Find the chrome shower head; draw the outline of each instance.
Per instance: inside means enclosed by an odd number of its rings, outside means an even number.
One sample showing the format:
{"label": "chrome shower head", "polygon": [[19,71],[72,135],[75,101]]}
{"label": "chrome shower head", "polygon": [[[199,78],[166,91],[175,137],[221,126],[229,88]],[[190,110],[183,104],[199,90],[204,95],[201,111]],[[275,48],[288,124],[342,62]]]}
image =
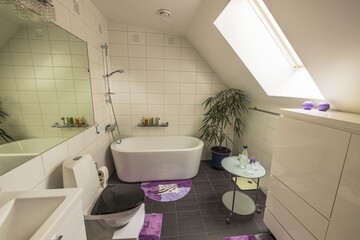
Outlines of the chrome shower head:
{"label": "chrome shower head", "polygon": [[106,75],[106,77],[110,77],[112,75],[116,73],[123,73],[126,71],[119,69],[121,70],[116,70]]}

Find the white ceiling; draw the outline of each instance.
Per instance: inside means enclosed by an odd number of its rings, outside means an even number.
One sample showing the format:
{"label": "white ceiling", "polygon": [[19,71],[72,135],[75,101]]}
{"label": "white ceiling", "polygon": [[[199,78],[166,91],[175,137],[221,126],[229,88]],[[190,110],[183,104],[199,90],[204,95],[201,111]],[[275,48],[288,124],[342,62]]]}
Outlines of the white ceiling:
{"label": "white ceiling", "polygon": [[[135,26],[144,27],[156,30],[173,33],[177,35],[185,35],[186,32],[190,24],[203,0],[105,0],[91,0],[93,3],[105,17],[110,22],[115,22]],[[159,9],[167,9],[171,11],[172,15],[166,22],[160,19],[158,12]]]}

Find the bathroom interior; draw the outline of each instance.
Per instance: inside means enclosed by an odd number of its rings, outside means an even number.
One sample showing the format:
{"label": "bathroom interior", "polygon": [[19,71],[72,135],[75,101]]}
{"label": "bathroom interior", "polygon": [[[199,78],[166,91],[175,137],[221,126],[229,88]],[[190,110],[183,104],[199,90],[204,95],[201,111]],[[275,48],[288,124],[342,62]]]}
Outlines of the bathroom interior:
{"label": "bathroom interior", "polygon": [[[360,64],[360,2],[351,0],[312,1],[262,0],[107,0],[0,0],[0,239],[137,239],[144,224],[145,214],[162,213],[161,239],[296,239],[359,239],[356,231],[360,226],[360,160],[360,72],[357,68]],[[211,164],[211,145],[201,138],[201,129],[205,112],[203,102],[221,91],[229,89],[241,89],[248,96],[249,104],[243,119],[245,127],[240,137],[229,130],[231,155],[237,157],[247,144],[249,156],[254,156],[265,172],[257,180],[259,191],[242,191],[260,202],[258,209],[247,216],[235,216],[228,222],[228,211],[223,202],[224,191],[235,188],[228,169],[215,169]],[[112,222],[113,215],[102,218],[89,214],[85,208],[90,203],[85,199],[107,194],[100,185],[97,170],[104,168],[109,181],[104,184],[118,192],[125,192],[137,207],[126,223]],[[139,182],[192,179],[192,186],[189,193],[179,200],[171,202],[155,202],[143,196]],[[159,145],[177,149],[184,155],[157,149]],[[143,126],[145,117],[153,122],[154,126]],[[128,162],[130,154],[143,161]],[[119,219],[127,214],[127,210],[116,215]],[[136,138],[146,142],[131,142]],[[161,157],[174,161],[169,164]],[[193,151],[188,154],[184,145]],[[97,223],[99,218],[107,224]],[[155,155],[154,162],[147,161]],[[16,153],[14,146],[21,146]]]}

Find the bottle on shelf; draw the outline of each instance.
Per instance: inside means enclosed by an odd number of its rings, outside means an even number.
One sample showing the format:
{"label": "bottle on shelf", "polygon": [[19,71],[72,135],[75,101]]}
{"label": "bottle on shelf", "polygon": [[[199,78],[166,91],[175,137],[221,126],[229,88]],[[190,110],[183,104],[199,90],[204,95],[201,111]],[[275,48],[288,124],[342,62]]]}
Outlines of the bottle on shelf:
{"label": "bottle on shelf", "polygon": [[248,163],[248,154],[247,150],[248,146],[246,145],[243,146],[243,151],[239,158],[240,168],[246,168],[246,167]]}

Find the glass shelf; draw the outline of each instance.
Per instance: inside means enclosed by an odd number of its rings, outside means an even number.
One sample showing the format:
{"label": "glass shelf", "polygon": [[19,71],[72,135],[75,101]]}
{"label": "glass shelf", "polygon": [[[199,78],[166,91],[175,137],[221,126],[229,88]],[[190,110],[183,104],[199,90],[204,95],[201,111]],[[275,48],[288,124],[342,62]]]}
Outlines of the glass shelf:
{"label": "glass shelf", "polygon": [[141,123],[140,123],[136,126],[141,127],[155,128],[158,127],[167,127],[170,125],[167,123],[163,123],[159,125],[145,125]]}
{"label": "glass shelf", "polygon": [[64,126],[55,124],[51,126],[53,127],[51,128],[86,128],[90,125],[86,124],[81,126],[72,125]]}

